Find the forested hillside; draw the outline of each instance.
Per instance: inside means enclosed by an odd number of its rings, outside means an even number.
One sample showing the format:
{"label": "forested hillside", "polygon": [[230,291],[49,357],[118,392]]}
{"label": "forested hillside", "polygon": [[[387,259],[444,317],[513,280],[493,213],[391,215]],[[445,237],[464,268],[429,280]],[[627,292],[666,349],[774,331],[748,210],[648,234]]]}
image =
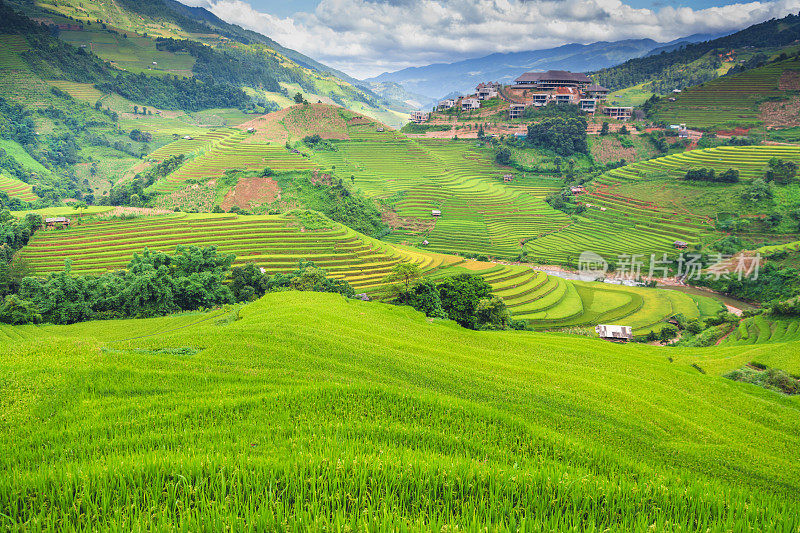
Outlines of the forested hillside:
{"label": "forested hillside", "polygon": [[699,43],[689,44],[679,49],[654,55],[629,60],[617,66],[598,70],[593,74],[595,80],[602,85],[615,90],[650,82],[654,83],[652,92],[668,92],[674,89],[680,89],[712,79],[720,75],[719,69],[722,63],[719,56],[733,50],[744,49],[750,58],[761,49],[768,50],[784,47],[793,43],[800,38],[800,15],[790,15],[784,18],[770,20],[724,37]]}

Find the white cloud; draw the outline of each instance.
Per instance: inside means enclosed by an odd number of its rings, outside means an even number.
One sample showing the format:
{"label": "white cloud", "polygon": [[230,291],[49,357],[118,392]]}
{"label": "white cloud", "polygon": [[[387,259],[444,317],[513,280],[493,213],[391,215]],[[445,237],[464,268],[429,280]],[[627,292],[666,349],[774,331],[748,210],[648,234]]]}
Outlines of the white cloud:
{"label": "white cloud", "polygon": [[757,1],[703,9],[666,7],[656,10],[634,8],[616,0],[322,0],[313,12],[297,14],[284,18],[257,11],[245,0],[182,0],[186,4],[203,6],[224,20],[258,31],[287,46],[358,77],[372,76],[384,71],[437,62],[449,62],[493,53],[540,49],[574,42],[587,43],[603,40],[611,41],[630,38],[648,38],[665,41],[696,33],[713,33],[737,29],[800,10],[800,0]]}

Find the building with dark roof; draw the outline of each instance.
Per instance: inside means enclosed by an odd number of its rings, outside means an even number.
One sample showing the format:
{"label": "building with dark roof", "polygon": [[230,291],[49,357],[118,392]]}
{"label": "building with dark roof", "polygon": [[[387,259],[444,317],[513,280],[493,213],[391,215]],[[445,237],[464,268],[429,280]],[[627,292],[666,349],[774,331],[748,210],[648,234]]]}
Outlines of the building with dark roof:
{"label": "building with dark roof", "polygon": [[558,70],[550,70],[546,72],[528,72],[523,74],[514,81],[517,86],[529,86],[541,89],[552,89],[558,87],[571,87],[582,88],[592,84],[592,80],[585,73],[576,73]]}
{"label": "building with dark roof", "polygon": [[589,98],[605,98],[609,94],[610,90],[600,85],[596,84],[591,84],[583,90]]}

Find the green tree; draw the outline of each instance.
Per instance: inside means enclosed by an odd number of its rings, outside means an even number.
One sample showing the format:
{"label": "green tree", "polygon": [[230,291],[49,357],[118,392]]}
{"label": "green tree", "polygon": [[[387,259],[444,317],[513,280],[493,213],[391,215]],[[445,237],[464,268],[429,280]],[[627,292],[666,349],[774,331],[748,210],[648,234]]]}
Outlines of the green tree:
{"label": "green tree", "polygon": [[480,299],[476,308],[476,315],[478,323],[485,329],[508,329],[510,320],[510,314],[503,300],[499,297],[494,295]]}
{"label": "green tree", "polygon": [[502,165],[507,166],[511,164],[511,152],[507,147],[503,147],[498,150],[496,156],[496,160],[498,164]]}
{"label": "green tree", "polygon": [[447,312],[448,316],[464,327],[476,329],[479,323],[475,313],[479,301],[491,294],[491,288],[482,277],[472,274],[465,273],[443,279],[438,285],[439,294],[443,309]]}
{"label": "green tree", "polygon": [[37,308],[33,302],[21,299],[15,295],[8,295],[0,305],[0,322],[12,325],[35,324],[42,322],[42,317]]}
{"label": "green tree", "polygon": [[230,288],[236,301],[252,301],[264,295],[267,288],[267,280],[265,275],[257,265],[253,263],[249,263],[242,267],[236,267],[231,270],[231,279]]}
{"label": "green tree", "polygon": [[773,196],[773,189],[771,185],[761,178],[757,178],[743,191],[742,195],[743,199],[751,201],[758,201],[770,198]]}
{"label": "green tree", "polygon": [[390,283],[401,282],[404,292],[409,292],[412,286],[421,276],[421,268],[415,263],[402,262],[395,265],[390,273],[384,278],[384,282]]}
{"label": "green tree", "polygon": [[769,168],[765,176],[765,181],[770,182],[774,181],[776,184],[785,185],[791,183],[797,175],[798,169],[798,165],[792,161],[787,161],[774,157],[769,160],[768,164]]}

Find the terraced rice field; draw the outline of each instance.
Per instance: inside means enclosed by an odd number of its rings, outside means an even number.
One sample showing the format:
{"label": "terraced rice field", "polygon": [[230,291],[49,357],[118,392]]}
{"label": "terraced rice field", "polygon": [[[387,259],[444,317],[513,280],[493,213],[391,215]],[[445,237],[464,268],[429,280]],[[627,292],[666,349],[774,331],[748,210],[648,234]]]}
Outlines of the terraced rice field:
{"label": "terraced rice field", "polygon": [[730,345],[741,346],[754,344],[788,342],[800,340],[800,319],[777,319],[763,315],[759,315],[741,321],[736,329],[728,336],[721,341],[719,345]]}
{"label": "terraced rice field", "polygon": [[[510,187],[502,183],[501,176],[508,171],[494,165],[490,158],[490,152],[478,151],[467,144],[447,141],[398,139],[391,141],[337,142],[338,151],[317,153],[314,158],[341,177],[354,176],[356,186],[368,196],[379,198],[400,198],[393,204],[399,216],[436,223],[430,232],[399,230],[386,237],[391,242],[406,242],[417,246],[427,239],[429,249],[444,253],[481,254],[504,257],[514,257],[520,253],[524,241],[559,230],[569,224],[569,218],[561,212],[554,210],[541,199],[554,189],[550,183],[537,186],[530,183],[525,187]],[[434,209],[442,211],[442,216],[435,218],[431,213]]]}
{"label": "terraced rice field", "polygon": [[47,82],[56,87],[69,94],[74,98],[90,102],[92,104],[104,96],[104,93],[94,87],[94,85],[90,83],[80,83],[61,80],[50,80]]}
{"label": "terraced rice field", "polygon": [[182,138],[159,148],[148,155],[148,159],[154,159],[158,161],[162,161],[172,156],[183,154],[188,157],[202,152],[208,150],[223,140],[238,132],[232,128],[221,128],[210,132],[187,139]]}
{"label": "terraced rice field", "polygon": [[793,241],[788,243],[782,244],[765,246],[757,249],[756,251],[763,254],[781,251],[793,251],[795,252],[800,251],[800,241]]}
{"label": "terraced rice field", "polygon": [[0,175],[0,190],[12,198],[16,198],[28,202],[38,200],[38,196],[32,191],[32,186],[17,179],[2,175]]}
{"label": "terraced rice field", "polygon": [[[0,439],[0,508],[0,530],[187,531],[204,522],[211,529],[271,531],[691,531],[797,531],[800,521],[799,419],[797,399],[722,378],[737,350],[752,362],[772,353],[774,346],[686,349],[614,344],[584,337],[523,332],[475,332],[430,319],[406,307],[348,300],[334,294],[289,291],[271,294],[233,311],[183,314],[152,319],[96,321],[64,326],[0,326],[0,378],[6,394],[0,408],[5,438]],[[784,347],[797,365],[798,342]]]}
{"label": "terraced rice field", "polygon": [[50,87],[34,74],[18,53],[29,50],[29,45],[22,35],[13,35],[1,34],[0,39],[0,93],[8,100],[34,107],[43,106],[45,99],[49,93]]}
{"label": "terraced rice field", "polygon": [[713,299],[701,296],[691,296],[674,291],[623,286],[563,279],[523,266],[499,265],[483,271],[476,272],[484,277],[498,296],[502,297],[515,318],[527,320],[537,328],[558,328],[576,326],[593,326],[599,323],[611,323],[631,326],[637,335],[661,329],[667,319],[677,314],[682,314],[689,319],[712,315],[723,308],[722,304]]}
{"label": "terraced rice field", "polygon": [[525,247],[529,257],[540,262],[553,261],[574,264],[582,251],[593,251],[611,259],[622,254],[639,254],[649,258],[650,254],[675,253],[674,242],[679,240],[695,244],[703,232],[710,230],[712,221],[708,217],[693,213],[678,205],[659,205],[651,201],[624,196],[614,191],[617,186],[634,181],[647,181],[682,178],[688,169],[701,167],[713,168],[719,173],[731,168],[737,168],[743,181],[763,176],[768,161],[773,157],[800,162],[800,146],[759,146],[739,147],[727,146],[686,152],[631,164],[609,171],[593,182],[594,187],[581,199],[588,207],[576,222],[553,234],[529,241]]}
{"label": "terraced rice field", "polygon": [[768,161],[773,157],[800,162],[800,147],[785,145],[767,145],[765,146],[725,146],[684,152],[624,166],[606,173],[601,182],[644,179],[656,175],[666,175],[681,179],[689,168],[714,168],[718,172],[732,168],[739,169],[741,179],[745,180],[763,177]]}
{"label": "terraced rice field", "polygon": [[293,271],[300,260],[312,261],[336,277],[347,280],[358,290],[375,288],[399,261],[415,262],[426,272],[457,259],[395,247],[361,235],[341,225],[331,222],[328,229],[304,230],[290,217],[282,216],[189,215],[177,214],[127,220],[89,221],[65,230],[37,232],[21,253],[38,275],[62,270],[65,258],[73,261],[72,271],[80,274],[97,273],[126,267],[133,254],[147,248],[159,251],[173,251],[176,245],[217,246],[221,252],[236,254],[237,266],[252,261],[270,273]]}
{"label": "terraced rice field", "polygon": [[675,102],[662,102],[657,111],[656,119],[674,124],[685,123],[691,127],[705,128],[731,123],[751,123],[759,121],[758,103],[769,97],[785,98],[787,93],[778,89],[778,83],[784,70],[800,70],[800,61],[783,61],[740,73],[715,79],[700,86],[685,90],[677,97]]}
{"label": "terraced rice field", "polygon": [[[158,181],[149,188],[148,192],[168,193],[176,190],[190,180],[206,180],[222,176],[226,170],[233,169],[258,170],[268,167],[274,170],[309,170],[315,168],[315,164],[308,159],[287,150],[284,146],[254,142],[246,142],[249,138],[246,132],[239,131],[229,134],[216,132],[198,137],[199,144],[188,145],[187,149],[203,149],[202,141],[206,143],[206,150],[165,178]],[[178,150],[184,149],[175,142],[156,152],[156,158],[165,157],[174,153],[183,153]]]}

